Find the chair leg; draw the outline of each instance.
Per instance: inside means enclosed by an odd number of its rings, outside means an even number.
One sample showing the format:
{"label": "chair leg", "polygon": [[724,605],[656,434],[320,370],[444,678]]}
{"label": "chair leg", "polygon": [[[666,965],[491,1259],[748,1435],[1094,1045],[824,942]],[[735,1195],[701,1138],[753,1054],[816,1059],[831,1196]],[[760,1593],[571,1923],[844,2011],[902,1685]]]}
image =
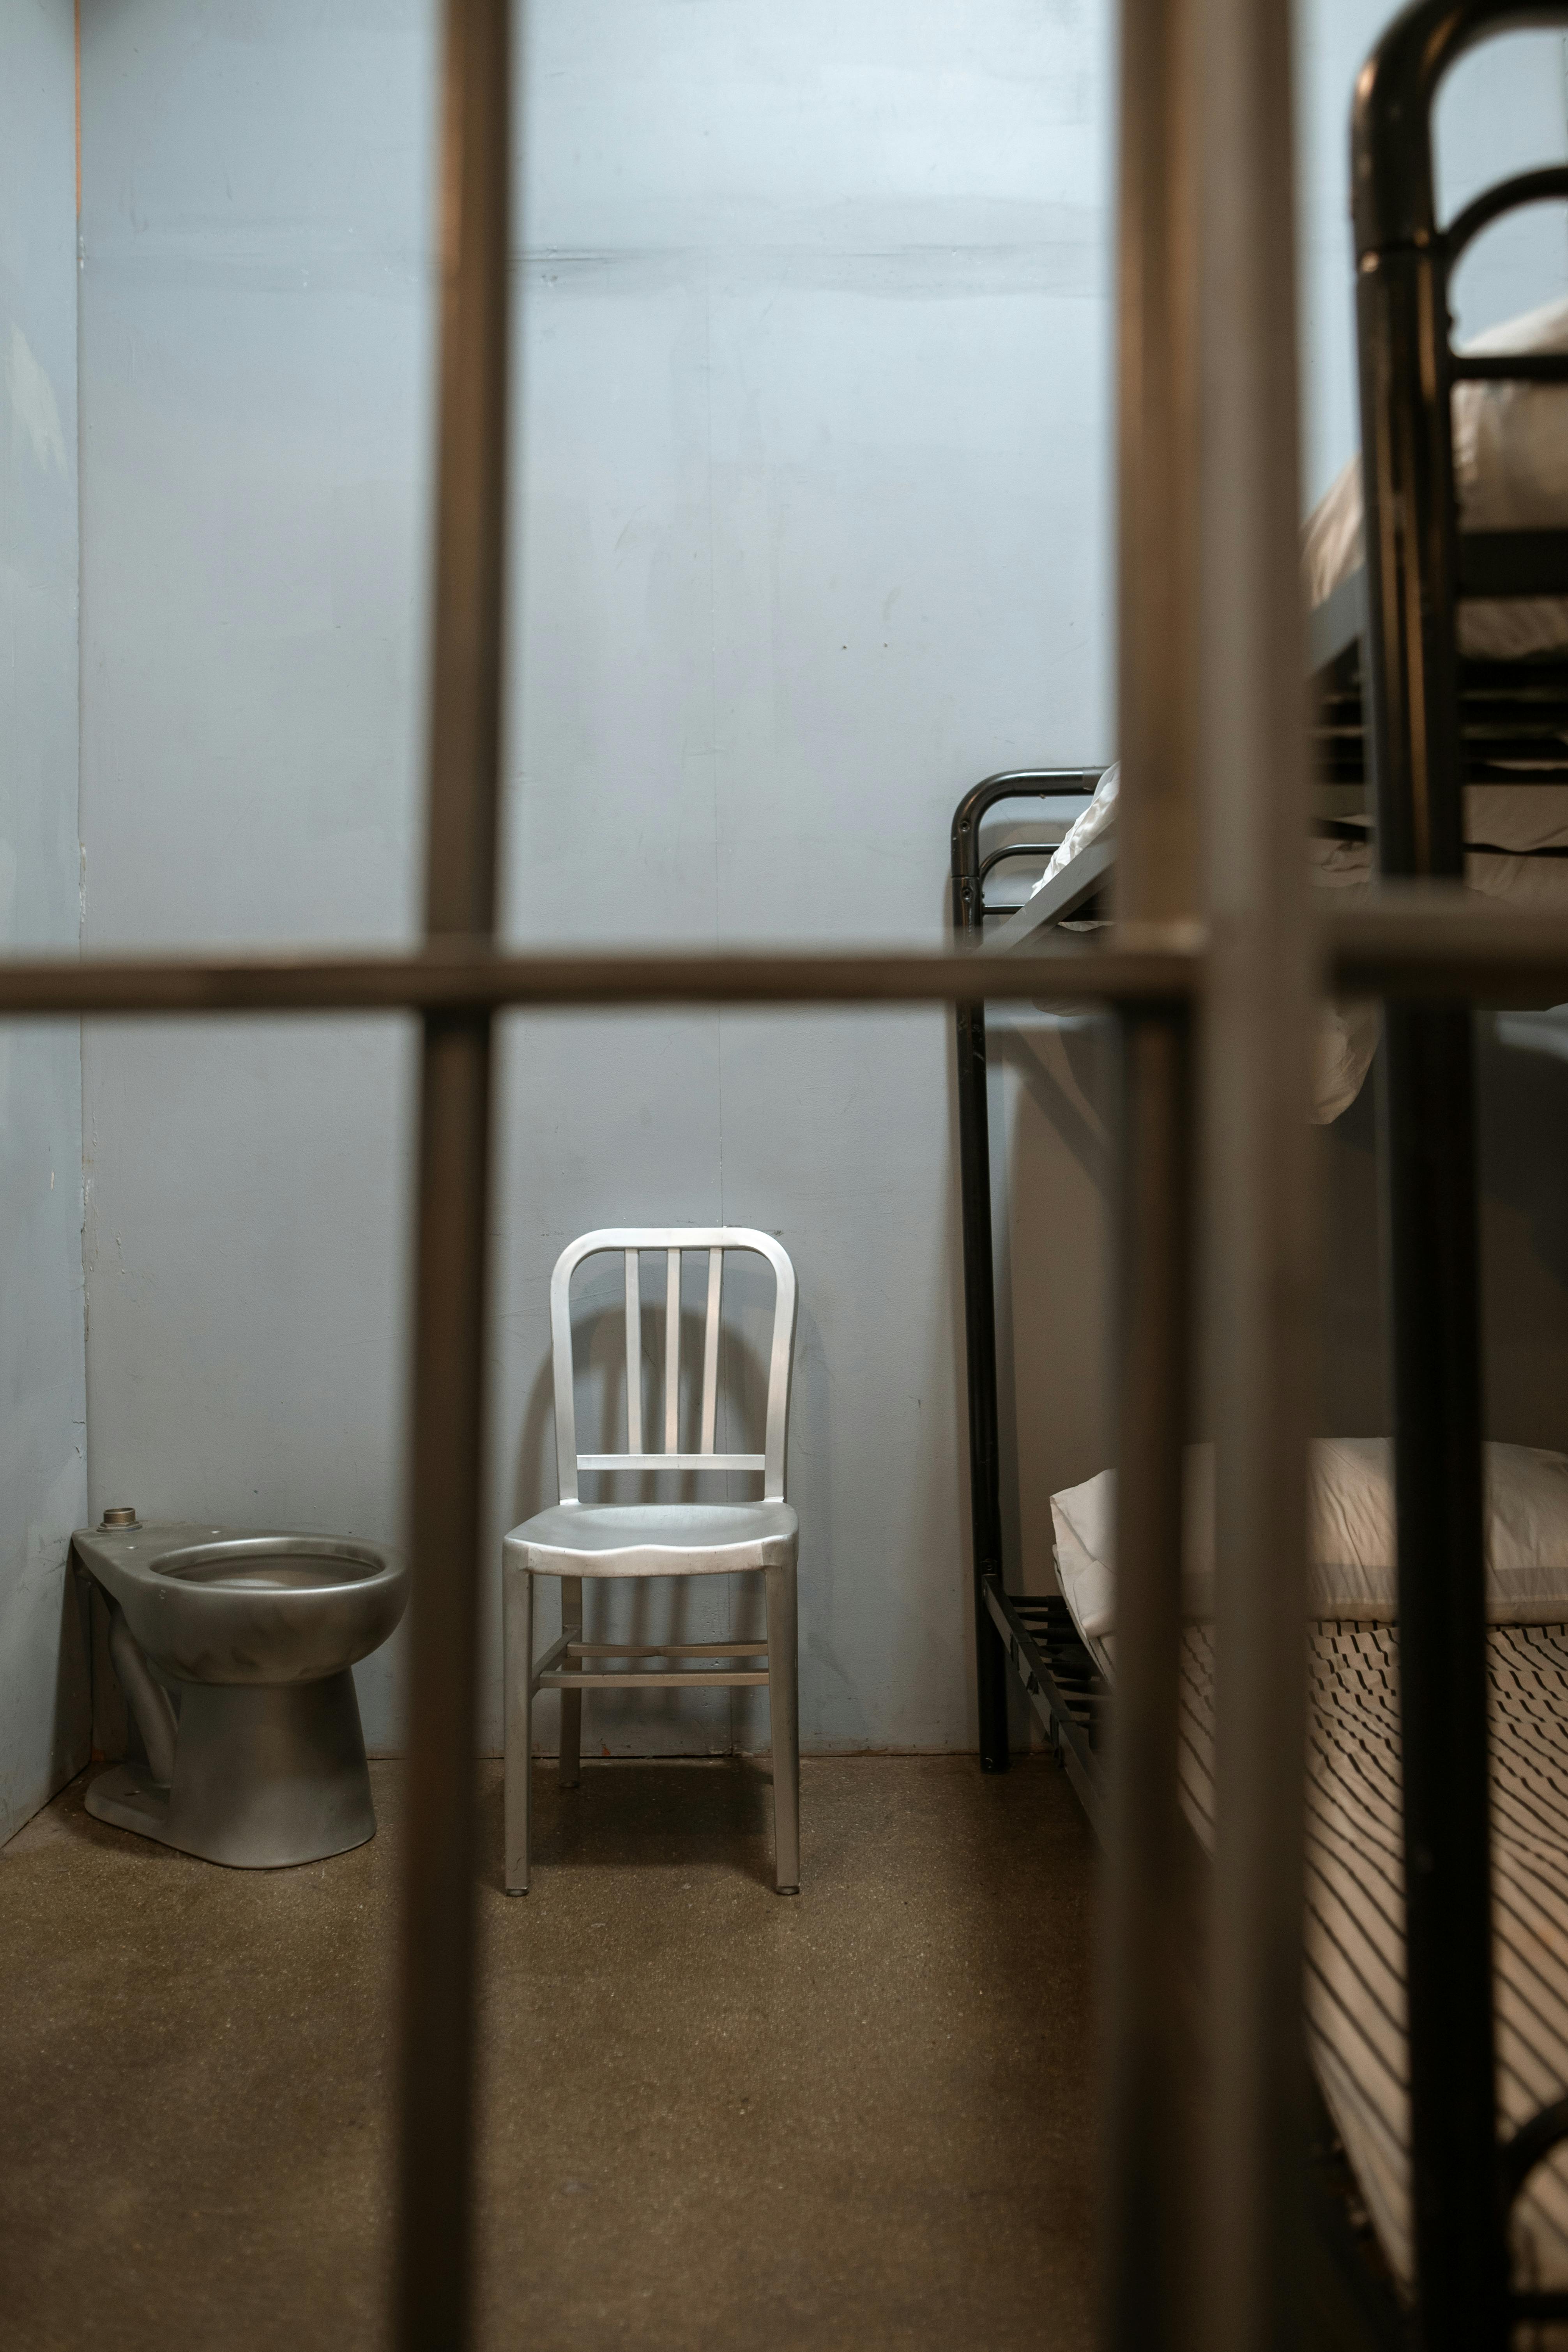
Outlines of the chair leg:
{"label": "chair leg", "polygon": [[799,1894],[799,1759],[796,1568],[792,1564],[765,1570],[769,1685],[775,1840],[775,1887],[780,1894]]}
{"label": "chair leg", "polygon": [[530,1885],[531,1783],[531,1703],[533,1688],[533,1577],[527,1570],[507,1567],[503,1591],[504,1705],[504,1822],[505,1885],[508,1895],[525,1895]]}
{"label": "chair leg", "polygon": [[[579,1785],[583,1693],[563,1688],[560,1690],[560,1786],[570,1790]],[[583,1631],[583,1590],[581,1578],[568,1578],[562,1580],[562,1619],[563,1633],[581,1641]]]}

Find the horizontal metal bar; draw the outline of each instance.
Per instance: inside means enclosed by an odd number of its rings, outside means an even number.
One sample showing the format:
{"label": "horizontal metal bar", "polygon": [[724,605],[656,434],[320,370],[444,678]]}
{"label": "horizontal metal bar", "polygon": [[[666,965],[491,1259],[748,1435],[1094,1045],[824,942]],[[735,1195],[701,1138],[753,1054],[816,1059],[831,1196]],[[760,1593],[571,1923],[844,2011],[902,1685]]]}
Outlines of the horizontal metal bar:
{"label": "horizontal metal bar", "polygon": [[[778,950],[774,952],[492,954],[469,942],[398,956],[0,960],[0,1017],[393,1013],[465,1007],[563,1009],[597,1005],[961,1003],[986,999],[1040,1003],[1179,1001],[1196,991],[1206,941],[1200,925],[1173,922],[1118,926],[1113,946],[1078,936],[1027,953]],[[1540,1003],[1548,986],[1568,999],[1568,918],[1510,907],[1481,907],[1426,884],[1417,898],[1395,891],[1322,918],[1327,969],[1335,987],[1368,994],[1468,996],[1495,1003]],[[584,1466],[627,1464],[619,1456],[582,1458]],[[670,1456],[638,1457],[638,1466],[668,1466]],[[729,1456],[700,1456],[706,1467],[723,1467]]]}
{"label": "horizontal metal bar", "polygon": [[1568,200],[1568,170],[1560,164],[1519,174],[1488,189],[1452,221],[1444,234],[1445,258],[1450,275],[1464,249],[1483,228],[1510,211],[1545,202]]}
{"label": "horizontal metal bar", "polygon": [[1391,889],[1357,908],[1331,910],[1323,922],[1325,961],[1335,987],[1346,993],[1411,1000],[1468,1001],[1489,1005],[1533,1007],[1568,1001],[1568,916],[1539,914],[1516,907],[1476,904],[1459,887],[1426,884],[1403,892]]}
{"label": "horizontal metal bar", "polygon": [[1026,842],[1008,844],[993,851],[979,863],[975,877],[982,885],[995,867],[1002,863],[1019,858],[1049,858],[1059,845],[1067,829],[1064,824],[1063,835],[1052,843],[1031,843]]}
{"label": "horizontal metal bar", "polygon": [[1568,382],[1568,353],[1538,352],[1498,354],[1455,354],[1450,361],[1450,374],[1452,381],[1513,381],[1548,383]]}
{"label": "horizontal metal bar", "polygon": [[768,1654],[766,1642],[719,1642],[704,1643],[595,1643],[572,1641],[564,1643],[565,1655],[594,1658],[667,1656],[749,1656],[764,1657]]}
{"label": "horizontal metal bar", "polygon": [[1513,530],[1463,533],[1459,541],[1459,591],[1461,597],[1488,599],[1541,595],[1560,596],[1568,592],[1568,531],[1558,530]]}
{"label": "horizontal metal bar", "polygon": [[552,1673],[539,1677],[539,1687],[570,1691],[595,1688],[647,1688],[665,1686],[697,1686],[721,1687],[766,1686],[769,1678],[766,1671],[671,1670],[667,1672]]}
{"label": "horizontal metal bar", "polygon": [[1532,2323],[1539,2325],[1568,2320],[1568,2291],[1558,2290],[1515,2290],[1508,2297],[1510,2326],[1517,2327]]}
{"label": "horizontal metal bar", "polygon": [[616,1472],[689,1471],[712,1472],[725,1471],[761,1473],[766,1468],[764,1454],[680,1454],[624,1452],[616,1454],[577,1454],[578,1471]]}
{"label": "horizontal metal bar", "polygon": [[0,960],[0,1015],[144,1015],[377,1012],[692,1003],[970,1003],[991,998],[1159,1000],[1185,994],[1202,931],[1185,923],[1124,926],[1115,949],[1073,940],[1010,961],[1005,977],[994,960],[978,953],[790,950],[706,952],[658,950],[498,952],[481,941],[440,941],[403,955],[283,954]]}

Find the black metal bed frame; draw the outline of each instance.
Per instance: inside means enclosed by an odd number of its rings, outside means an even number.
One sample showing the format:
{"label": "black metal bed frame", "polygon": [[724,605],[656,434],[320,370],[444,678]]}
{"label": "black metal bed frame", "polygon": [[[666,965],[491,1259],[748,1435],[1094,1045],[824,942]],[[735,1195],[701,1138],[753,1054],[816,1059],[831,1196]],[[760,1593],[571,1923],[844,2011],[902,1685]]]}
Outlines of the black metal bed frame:
{"label": "black metal bed frame", "polygon": [[[985,1003],[955,1007],[980,1762],[986,1773],[1010,1769],[1007,1682],[1013,1673],[1101,1844],[1110,1843],[1111,1802],[1107,1741],[1112,1694],[1059,1594],[1037,1596],[1007,1591],[1002,1556],[998,1370],[995,1339]],[[1308,2098],[1309,2211],[1312,2240],[1305,2267],[1304,2342],[1326,2352],[1384,2352],[1409,2340],[1395,2289],[1360,2201],[1352,2170],[1314,2081]],[[1061,798],[1092,787],[1096,772],[1039,770],[1005,772],[978,782],[959,802],[951,831],[954,930],[978,943],[986,918],[1013,910],[985,906],[985,877],[1005,859],[1047,853],[1047,845],[1010,843],[982,856],[979,833],[984,815],[1005,803]]]}
{"label": "black metal bed frame", "polygon": [[[1515,2326],[1568,2319],[1568,2293],[1510,2289],[1506,2231],[1513,2204],[1531,2170],[1568,2137],[1568,2097],[1552,2104],[1499,2147],[1494,2078],[1478,1219],[1470,1004],[1455,986],[1442,1002],[1387,1003],[1379,1066],[1393,1374],[1415,2306],[1407,2322],[1388,2293],[1348,2288],[1375,2342],[1409,2339],[1429,2352],[1503,2347]],[[1568,26],[1566,0],[1419,0],[1388,28],[1358,80],[1352,128],[1366,565],[1313,619],[1320,774],[1373,785],[1379,873],[1387,879],[1464,879],[1463,787],[1475,782],[1563,782],[1568,657],[1505,663],[1462,660],[1456,634],[1458,599],[1568,594],[1568,531],[1460,532],[1453,476],[1450,393],[1466,380],[1568,383],[1568,354],[1464,356],[1451,350],[1447,295],[1453,269],[1476,236],[1509,211],[1568,196],[1568,165],[1502,181],[1443,227],[1436,217],[1430,114],[1439,79],[1463,50],[1499,30]],[[984,1770],[1007,1769],[1006,1675],[1011,1663],[1097,1826],[1107,1791],[1098,1745],[1108,1697],[1062,1604],[1007,1594],[1002,1570],[984,1006],[958,1008],[957,1056],[980,1749]],[[981,819],[1002,801],[1071,791],[1070,771],[1018,771],[985,779],[959,802],[951,835],[954,931],[977,944],[985,917]],[[1344,2199],[1316,2195],[1319,2242],[1366,2243],[1332,2219]]]}

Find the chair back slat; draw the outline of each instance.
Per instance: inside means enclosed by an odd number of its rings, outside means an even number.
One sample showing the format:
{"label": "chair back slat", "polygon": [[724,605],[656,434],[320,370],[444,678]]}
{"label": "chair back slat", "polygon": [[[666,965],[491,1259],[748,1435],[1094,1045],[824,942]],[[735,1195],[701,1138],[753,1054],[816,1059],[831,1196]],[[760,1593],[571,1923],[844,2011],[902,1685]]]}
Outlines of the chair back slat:
{"label": "chair back slat", "polygon": [[637,1455],[643,1451],[640,1311],[640,1278],[638,1251],[633,1246],[625,1252],[625,1317],[626,1368],[627,1452]]}
{"label": "chair back slat", "polygon": [[709,1276],[704,1342],[700,1421],[700,1449],[704,1455],[712,1455],[715,1447],[721,1295],[723,1253],[719,1247],[709,1252]]}
{"label": "chair back slat", "polygon": [[677,1246],[667,1250],[665,1352],[665,1452],[673,1455],[679,1449],[679,1379],[680,1332],[680,1279],[681,1252]]}
{"label": "chair back slat", "polygon": [[[766,1499],[783,1499],[796,1297],[795,1278],[788,1255],[773,1236],[752,1228],[606,1229],[584,1235],[562,1253],[552,1276],[551,1303],[558,1466],[562,1502],[578,1501],[578,1471],[761,1472]],[[626,1368],[626,1451],[623,1454],[578,1454],[576,1446],[570,1289],[575,1269],[589,1256],[616,1250],[624,1254]],[[773,1267],[775,1288],[765,1421],[765,1451],[760,1454],[717,1452],[716,1444],[721,1296],[725,1255],[741,1251],[760,1255]],[[700,1423],[700,1452],[679,1451],[680,1282],[682,1253],[687,1250],[707,1252],[709,1270]],[[666,1252],[664,1451],[646,1452],[644,1440],[639,1252]]]}

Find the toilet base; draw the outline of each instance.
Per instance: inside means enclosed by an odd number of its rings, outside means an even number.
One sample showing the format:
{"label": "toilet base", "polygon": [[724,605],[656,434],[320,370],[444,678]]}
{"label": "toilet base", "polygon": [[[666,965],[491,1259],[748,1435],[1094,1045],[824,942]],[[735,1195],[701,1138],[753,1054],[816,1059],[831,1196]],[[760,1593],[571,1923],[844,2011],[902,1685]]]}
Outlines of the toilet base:
{"label": "toilet base", "polygon": [[102,1773],[87,1791],[86,1808],[94,1818],[194,1855],[235,1868],[280,1868],[320,1860],[361,1845],[374,1834],[376,1824],[353,1675],[346,1671],[321,1679],[287,1685],[183,1684],[173,1782],[165,1788],[143,1767],[122,1763]]}

